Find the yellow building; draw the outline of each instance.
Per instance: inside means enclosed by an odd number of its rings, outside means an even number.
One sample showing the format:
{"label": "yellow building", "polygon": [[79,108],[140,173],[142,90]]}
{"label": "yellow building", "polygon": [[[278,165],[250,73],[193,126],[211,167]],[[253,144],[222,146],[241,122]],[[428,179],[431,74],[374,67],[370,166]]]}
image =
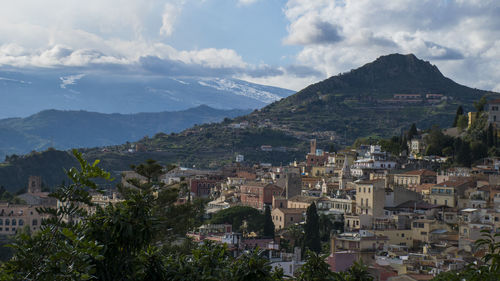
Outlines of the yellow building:
{"label": "yellow building", "polygon": [[34,232],[38,231],[42,222],[42,220],[48,216],[45,214],[39,214],[36,209],[44,206],[34,206],[30,205],[18,204],[0,203],[0,234],[5,235],[12,235],[16,234],[19,230],[29,226],[30,231]]}
{"label": "yellow building", "polygon": [[306,212],[306,209],[288,209],[276,208],[271,211],[271,214],[274,225],[276,230],[284,229],[290,225],[301,222],[303,221],[305,212]]}
{"label": "yellow building", "polygon": [[460,180],[448,181],[437,184],[432,187],[430,191],[429,197],[429,203],[437,205],[445,205],[451,207],[457,207],[458,198],[464,195],[466,189],[473,185],[469,178],[464,180]]}
{"label": "yellow building", "polygon": [[380,235],[388,237],[388,244],[391,245],[399,245],[411,247],[413,246],[413,231],[410,229],[405,229],[401,230],[397,229],[388,229],[384,230],[374,230],[375,235],[380,236]]}
{"label": "yellow building", "polygon": [[470,128],[475,121],[477,116],[477,112],[468,112],[468,128]]}
{"label": "yellow building", "polygon": [[410,188],[414,188],[419,185],[424,184],[432,183],[436,184],[437,176],[436,172],[424,169],[414,170],[399,174],[394,174],[394,184],[405,187]]}
{"label": "yellow building", "polygon": [[383,208],[385,203],[385,181],[378,179],[374,180],[363,181],[356,183],[356,213],[360,215],[363,214],[372,216],[376,217],[383,216],[384,212]]}
{"label": "yellow building", "polygon": [[449,231],[451,230],[449,226],[445,223],[441,222],[437,220],[423,219],[417,219],[412,222],[411,233],[412,238],[416,244],[418,242],[428,243],[432,241],[431,236],[432,238],[431,232],[438,229],[443,229]]}

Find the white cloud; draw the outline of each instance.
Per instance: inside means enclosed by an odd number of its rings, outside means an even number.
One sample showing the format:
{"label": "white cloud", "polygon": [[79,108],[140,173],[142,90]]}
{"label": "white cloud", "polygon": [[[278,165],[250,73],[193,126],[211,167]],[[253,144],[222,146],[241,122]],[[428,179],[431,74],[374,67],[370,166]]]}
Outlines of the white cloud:
{"label": "white cloud", "polygon": [[437,65],[445,75],[460,83],[475,87],[483,87],[487,89],[500,89],[500,83],[497,79],[500,75],[500,70],[496,63],[500,58],[498,50],[500,35],[500,1],[418,1],[406,0],[396,1],[374,0],[349,0],[341,1],[319,0],[315,1],[301,0],[288,0],[284,10],[285,16],[289,20],[288,35],[283,39],[283,43],[303,46],[296,57],[297,63],[312,66],[330,76],[358,67],[373,60],[379,56],[397,52],[402,53],[412,53]]}
{"label": "white cloud", "polygon": [[171,2],[165,4],[162,16],[162,25],[160,29],[160,34],[165,36],[167,37],[171,35],[173,33],[174,29],[174,25],[178,16],[181,12],[182,10],[183,2],[173,3],[169,3]]}
{"label": "white cloud", "polygon": [[260,0],[238,0],[238,4],[244,6],[250,5],[255,3],[256,2]]}
{"label": "white cloud", "polygon": [[247,66],[247,65],[243,60],[241,56],[237,54],[235,50],[229,49],[222,49],[208,48],[210,49],[205,49],[193,51],[184,51],[178,52],[176,56],[170,58],[173,59],[178,59],[186,63],[191,63],[198,64],[209,67],[214,68],[221,68],[238,67],[243,68]]}

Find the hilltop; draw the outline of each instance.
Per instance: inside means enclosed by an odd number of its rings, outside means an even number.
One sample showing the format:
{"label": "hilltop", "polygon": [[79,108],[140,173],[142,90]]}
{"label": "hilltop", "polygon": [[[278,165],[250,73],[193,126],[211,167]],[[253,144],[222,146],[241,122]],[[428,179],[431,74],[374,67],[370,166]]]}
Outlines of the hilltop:
{"label": "hilltop", "polygon": [[[499,94],[467,87],[454,82],[442,74],[437,67],[412,55],[392,54],[380,57],[374,61],[361,67],[314,84],[285,99],[275,102],[264,108],[260,112],[242,118],[259,121],[267,119],[273,119],[293,131],[305,131],[310,132],[327,130],[335,132],[337,141],[349,144],[358,137],[373,136],[380,136],[385,137],[397,134],[412,123],[416,123],[418,127],[426,128],[435,124],[445,127],[449,126],[458,105],[468,105],[484,95],[495,96]],[[420,96],[407,99],[409,95],[416,95]]]}

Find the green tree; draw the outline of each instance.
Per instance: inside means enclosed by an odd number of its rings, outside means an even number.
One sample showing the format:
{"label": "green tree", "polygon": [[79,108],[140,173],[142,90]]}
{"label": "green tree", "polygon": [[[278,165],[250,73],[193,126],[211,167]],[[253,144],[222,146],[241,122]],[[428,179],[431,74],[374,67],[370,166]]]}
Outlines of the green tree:
{"label": "green tree", "polygon": [[478,113],[484,111],[484,108],[487,103],[487,101],[486,96],[482,96],[479,101],[474,101],[473,104],[474,107]]}
{"label": "green tree", "polygon": [[461,131],[462,131],[468,127],[468,117],[464,115],[460,115],[462,116],[459,116],[457,121],[457,125],[456,127]]}
{"label": "green tree", "polygon": [[408,140],[412,140],[414,136],[418,135],[418,131],[417,130],[416,125],[417,124],[413,123],[412,124],[409,131],[408,132],[407,136]]}
{"label": "green tree", "polygon": [[236,281],[250,281],[259,280],[266,281],[283,280],[283,270],[278,270],[272,273],[272,268],[270,262],[266,259],[260,257],[259,254],[258,249],[257,249],[249,253],[246,253],[240,256],[234,261],[230,267],[231,269],[231,276],[229,280]]}
{"label": "green tree", "polygon": [[307,208],[306,215],[306,222],[304,226],[304,232],[305,230],[304,239],[304,248],[319,253],[321,252],[321,247],[319,227],[319,220],[317,212],[316,204],[314,202]]}
{"label": "green tree", "polygon": [[362,263],[362,261],[358,261],[353,264],[348,270],[348,271],[343,274],[344,278],[344,280],[349,281],[372,281],[373,277],[368,273],[367,266]]}
{"label": "green tree", "polygon": [[264,222],[263,231],[263,235],[266,237],[270,237],[274,238],[275,232],[275,228],[274,224],[272,220],[270,207],[266,205],[265,209],[264,218],[265,218]]}
{"label": "green tree", "polygon": [[74,219],[83,218],[87,215],[85,210],[78,206],[83,205],[92,205],[88,189],[100,191],[94,180],[99,179],[111,180],[110,174],[97,167],[99,160],[89,165],[78,151],[72,150],[80,165],[80,170],[73,168],[65,172],[71,181],[69,185],[60,186],[51,196],[57,199],[60,203],[57,208],[41,208],[37,210],[49,216],[43,223],[39,231],[31,236],[25,232],[18,236],[12,246],[15,251],[14,258],[2,265],[2,280],[88,280],[94,278],[96,271],[96,266],[94,262],[103,258],[101,251],[105,247],[86,235],[86,222]]}
{"label": "green tree", "polygon": [[319,225],[320,235],[321,241],[326,242],[330,241],[330,235],[335,226],[333,222],[333,218],[322,213],[319,217]]}
{"label": "green tree", "polygon": [[463,116],[464,112],[462,106],[460,105],[457,109],[454,121],[452,127],[457,127],[459,117],[462,116]]}
{"label": "green tree", "polygon": [[234,206],[229,208],[222,210],[218,212],[210,219],[210,223],[217,224],[227,223],[232,224],[232,228],[236,231],[241,231],[241,227],[244,221],[246,221],[248,226],[247,231],[263,232],[265,217],[256,209],[251,207],[245,206]]}
{"label": "green tree", "polygon": [[318,254],[312,251],[307,250],[306,255],[306,262],[298,271],[296,281],[329,281],[344,280],[340,274],[332,272],[329,267],[329,266],[325,261],[326,257]]}
{"label": "green tree", "polygon": [[479,160],[483,158],[488,156],[488,146],[482,142],[479,141],[475,141],[470,144],[470,148],[472,159],[470,160],[474,161]]}
{"label": "green tree", "polygon": [[459,139],[457,140],[460,140],[455,143],[457,144],[456,163],[458,164],[465,167],[470,167],[472,163],[471,160],[471,152],[470,145],[468,142],[462,141]]}
{"label": "green tree", "polygon": [[494,129],[492,123],[490,123],[487,130],[487,146],[489,147],[493,147],[495,145],[494,134]]}

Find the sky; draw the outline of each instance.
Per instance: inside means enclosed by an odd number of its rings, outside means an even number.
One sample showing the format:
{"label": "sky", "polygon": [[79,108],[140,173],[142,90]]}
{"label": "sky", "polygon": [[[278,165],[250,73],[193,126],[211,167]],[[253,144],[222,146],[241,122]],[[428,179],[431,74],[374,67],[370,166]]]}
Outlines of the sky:
{"label": "sky", "polygon": [[93,71],[108,70],[118,66],[159,74],[162,70],[179,75],[199,75],[228,76],[262,84],[298,90],[310,84],[357,67],[390,53],[411,53],[438,66],[443,74],[461,84],[482,89],[500,91],[500,1],[496,0],[290,0],[90,0],[83,1],[66,0],[18,0],[3,2],[0,11],[0,67],[39,68],[81,67]]}

